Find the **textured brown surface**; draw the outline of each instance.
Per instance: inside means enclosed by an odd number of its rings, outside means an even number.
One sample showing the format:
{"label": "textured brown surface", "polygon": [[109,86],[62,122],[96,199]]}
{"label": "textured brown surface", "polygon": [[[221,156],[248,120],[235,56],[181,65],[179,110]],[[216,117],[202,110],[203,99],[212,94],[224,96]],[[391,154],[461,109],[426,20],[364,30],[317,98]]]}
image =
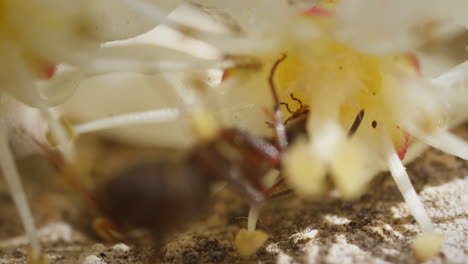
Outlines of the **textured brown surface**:
{"label": "textured brown surface", "polygon": [[[389,174],[383,174],[376,177],[369,191],[357,202],[346,202],[330,197],[314,202],[302,201],[292,196],[270,203],[263,212],[258,227],[271,235],[266,244],[250,261],[240,259],[232,245],[236,232],[246,225],[247,208],[238,197],[225,191],[215,196],[209,214],[186,231],[171,237],[161,252],[163,263],[256,263],[260,261],[264,263],[415,263],[410,246],[410,242],[419,229],[403,202],[402,198]],[[56,263],[143,263],[156,253],[146,244],[128,250],[126,246],[100,242],[90,229],[92,216],[80,197],[45,165],[43,160],[30,158],[21,162],[21,168],[38,226],[44,227],[40,236],[45,242],[45,250]],[[432,263],[466,263],[468,259],[468,162],[432,149],[427,151],[407,168],[415,186],[438,230],[444,233],[445,237],[441,252]],[[23,233],[15,210],[2,182],[0,182],[0,259],[0,263],[25,263],[25,249],[22,237],[11,239]],[[97,153],[100,167],[95,170],[105,170],[120,159],[124,160],[133,155],[133,151],[119,151],[106,147],[107,151]],[[468,128],[466,124],[458,133],[468,139]]]}

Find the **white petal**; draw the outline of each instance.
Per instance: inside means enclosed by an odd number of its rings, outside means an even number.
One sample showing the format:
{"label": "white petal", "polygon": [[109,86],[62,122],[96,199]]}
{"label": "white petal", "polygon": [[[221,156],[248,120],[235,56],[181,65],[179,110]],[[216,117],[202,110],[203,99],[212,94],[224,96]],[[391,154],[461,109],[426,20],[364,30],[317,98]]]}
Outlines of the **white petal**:
{"label": "white petal", "polygon": [[441,150],[445,152],[463,159],[468,160],[468,142],[462,138],[461,138],[441,129],[437,131],[430,133],[423,131],[414,126],[407,126],[409,125],[403,127],[413,136],[425,143],[431,146]]}
{"label": "white petal", "polygon": [[54,62],[58,62],[71,60],[81,52],[85,52],[98,46],[91,29],[93,26],[88,19],[86,7],[81,1],[75,0],[65,2],[56,0],[32,1],[18,0],[20,1],[6,1],[7,5],[4,8],[9,11],[4,13],[4,18],[10,29],[15,35],[15,40],[27,50]]}
{"label": "white petal", "polygon": [[432,80],[432,84],[434,84],[433,90],[442,101],[451,119],[450,126],[456,125],[464,121],[468,120],[468,111],[466,111],[468,103],[468,61],[465,62],[457,66],[436,78]]}
{"label": "white petal", "polygon": [[362,51],[373,53],[399,53],[413,50],[421,45],[425,42],[437,38],[445,38],[462,31],[454,17],[458,15],[459,11],[460,5],[466,6],[466,1],[460,0],[441,1],[435,0],[417,0],[413,1],[397,0],[392,1],[382,0],[347,0],[340,3],[337,10],[338,30],[337,37],[342,41]]}
{"label": "white petal", "polygon": [[83,73],[73,68],[66,65],[58,65],[56,72],[51,80],[43,81],[37,81],[37,84],[40,91],[42,98],[46,101],[46,105],[53,106],[63,103],[73,95],[77,87],[80,80],[84,77]]}
{"label": "white petal", "polygon": [[[112,116],[145,111],[161,109],[162,108],[177,108],[183,105],[182,99],[175,93],[172,86],[168,84],[164,77],[160,76],[149,77],[136,73],[120,73],[118,74],[108,74],[89,78],[83,81],[78,88],[75,95],[61,107],[65,115],[70,117],[78,123],[102,119]],[[172,147],[185,147],[193,143],[192,131],[184,119],[173,122],[161,124],[145,124],[116,128],[103,131],[103,134],[107,135],[115,139],[135,144],[139,144],[144,146],[153,145]]]}
{"label": "white petal", "polygon": [[[97,26],[93,28],[95,34],[100,41],[108,41],[121,39],[125,39],[136,36],[148,31],[157,25],[154,21],[143,16],[137,12],[131,12],[126,5],[120,1],[112,0],[101,0],[97,1],[93,0],[85,0],[89,6],[89,19]],[[154,0],[150,2],[155,2],[155,5],[168,13],[173,9],[181,2],[180,0],[158,1]]]}
{"label": "white petal", "polygon": [[[251,40],[237,35],[240,31],[239,27],[228,15],[213,8],[208,8],[187,2],[177,7],[167,18],[161,18],[157,11],[151,12],[144,9],[146,15],[153,17],[156,16],[155,20],[168,20],[167,25],[160,25],[148,32],[131,39],[107,43],[111,45],[148,44],[157,45],[185,52],[198,57],[207,58],[219,58],[223,52],[240,54],[240,53],[256,51],[264,51],[271,48],[274,42],[266,40]],[[184,26],[189,26],[189,29],[179,28]],[[145,2],[139,2],[146,6]]]}
{"label": "white petal", "polygon": [[45,121],[42,117],[39,110],[25,105],[6,94],[5,94],[0,97],[0,102],[3,120],[7,125],[10,142],[15,155],[20,156],[26,156],[35,153],[40,153],[42,150],[36,142],[40,142],[45,144],[46,140],[45,136],[47,131],[47,125]]}

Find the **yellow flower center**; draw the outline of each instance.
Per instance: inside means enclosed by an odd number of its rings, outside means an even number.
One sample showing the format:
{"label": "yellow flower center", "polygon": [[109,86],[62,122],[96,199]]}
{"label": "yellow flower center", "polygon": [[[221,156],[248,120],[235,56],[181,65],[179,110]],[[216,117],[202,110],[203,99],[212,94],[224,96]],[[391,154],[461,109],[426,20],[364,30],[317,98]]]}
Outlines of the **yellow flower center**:
{"label": "yellow flower center", "polygon": [[[331,35],[334,29],[333,17],[306,15],[298,19],[308,21],[313,27],[317,27],[322,33],[308,43],[299,43],[291,37],[284,45],[284,52],[288,57],[279,67],[275,77],[278,84],[278,88],[284,102],[294,105],[296,103],[290,99],[289,93],[293,93],[297,97],[308,104],[312,114],[316,111],[322,111],[316,114],[339,121],[344,129],[350,128],[358,112],[364,108],[366,114],[358,133],[373,134],[383,123],[391,136],[397,151],[404,151],[407,145],[408,135],[399,128],[398,123],[391,114],[391,103],[383,90],[388,89],[398,90],[404,89],[404,85],[395,85],[395,73],[402,73],[417,78],[417,70],[411,57],[407,55],[387,56],[376,56],[364,54],[337,42]],[[269,61],[279,55],[264,56]]]}

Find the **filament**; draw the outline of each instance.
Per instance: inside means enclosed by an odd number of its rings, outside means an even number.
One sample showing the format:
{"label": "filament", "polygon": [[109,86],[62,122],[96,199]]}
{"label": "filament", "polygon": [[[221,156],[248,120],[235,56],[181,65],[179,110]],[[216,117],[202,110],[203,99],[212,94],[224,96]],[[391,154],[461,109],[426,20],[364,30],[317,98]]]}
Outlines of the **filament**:
{"label": "filament", "polygon": [[248,221],[248,231],[250,231],[252,232],[256,230],[256,226],[259,216],[261,208],[261,205],[252,205],[249,210]]}
{"label": "filament", "polygon": [[31,248],[35,256],[39,255],[41,250],[34,221],[29,204],[27,200],[13,156],[9,145],[7,131],[4,122],[0,122],[0,166],[12,197],[27,235]]}
{"label": "filament", "polygon": [[118,58],[101,58],[93,61],[88,67],[88,71],[94,74],[99,74],[111,72],[137,72],[150,73],[170,71],[178,71],[195,70],[215,68],[224,69],[234,67],[235,63],[230,60],[214,61],[210,61],[170,60],[164,60],[143,62],[139,60],[135,60]]}
{"label": "filament", "polygon": [[153,20],[157,23],[166,25],[184,35],[197,39],[214,46],[220,50],[227,53],[237,53],[239,54],[253,52],[263,52],[268,49],[272,49],[275,45],[275,41],[265,40],[252,40],[239,35],[216,33],[205,31],[189,25],[179,23],[169,18],[167,14],[157,7],[140,0],[120,0],[123,2],[129,7],[142,15],[147,17]]}
{"label": "filament", "polygon": [[77,125],[74,127],[74,131],[78,134],[82,134],[97,131],[119,127],[123,126],[127,126],[137,124],[159,123],[163,123],[175,121],[181,116],[181,111],[176,108],[168,108],[164,109],[160,109],[142,112],[138,112],[121,115],[114,116],[106,118],[100,119]]}
{"label": "filament", "polygon": [[393,178],[403,196],[403,197],[413,216],[421,227],[424,232],[433,232],[434,228],[432,222],[425,209],[423,204],[419,198],[410,180],[405,168],[396,151],[387,133],[386,133],[384,140],[385,155],[387,160],[387,163]]}
{"label": "filament", "polygon": [[465,160],[468,160],[468,143],[463,139],[447,131],[441,129],[431,134],[425,132],[413,126],[405,126],[405,129],[413,136],[420,140],[426,144],[443,151],[447,153],[458,157]]}
{"label": "filament", "polygon": [[57,142],[59,148],[67,161],[73,161],[75,154],[73,145],[71,145],[68,135],[62,124],[53,117],[51,111],[45,101],[41,97],[37,86],[34,81],[30,72],[19,54],[19,50],[11,45],[11,62],[15,69],[17,85],[16,89],[26,96],[25,98],[30,102],[32,106],[38,108],[48,124],[49,129],[52,135]]}

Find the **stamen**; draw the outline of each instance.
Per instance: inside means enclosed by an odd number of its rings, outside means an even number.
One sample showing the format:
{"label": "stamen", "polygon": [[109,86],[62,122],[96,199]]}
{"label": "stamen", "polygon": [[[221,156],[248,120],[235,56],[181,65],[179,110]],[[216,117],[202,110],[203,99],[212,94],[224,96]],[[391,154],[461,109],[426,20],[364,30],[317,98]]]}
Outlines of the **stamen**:
{"label": "stamen", "polygon": [[331,121],[326,121],[313,133],[313,138],[309,144],[313,152],[323,161],[327,162],[333,159],[334,155],[346,138],[343,130],[338,122]]}
{"label": "stamen", "polygon": [[215,61],[191,60],[166,60],[142,62],[141,60],[135,60],[119,58],[101,58],[93,61],[88,67],[88,71],[92,73],[99,74],[111,72],[130,72],[153,73],[169,71],[178,71],[195,70],[216,68],[221,69],[227,69],[235,66],[234,62],[230,60]]}
{"label": "stamen", "polygon": [[431,80],[435,87],[433,88],[437,95],[445,104],[450,114],[450,126],[460,124],[468,119],[468,111],[466,111],[466,107],[468,104],[468,60],[463,63],[455,67],[435,78]]}
{"label": "stamen", "polygon": [[438,131],[433,134],[428,134],[422,131],[415,129],[409,129],[408,132],[413,136],[425,143],[433,147],[443,151],[447,153],[458,157],[465,160],[468,160],[468,145],[467,141],[447,131],[443,130]]}
{"label": "stamen", "polygon": [[58,65],[57,70],[52,79],[45,81],[38,81],[37,84],[39,88],[41,96],[46,102],[48,106],[53,106],[64,103],[68,99],[73,95],[75,91],[78,86],[79,80],[84,77],[84,73],[66,65]]}
{"label": "stamen", "polygon": [[202,80],[196,80],[196,78],[191,80],[193,85],[181,85],[180,81],[186,79],[187,77],[186,73],[179,72],[181,73],[167,74],[164,76],[169,85],[174,88],[172,90],[178,98],[180,98],[182,102],[182,110],[190,112],[203,111],[205,103],[205,99],[204,94],[200,94],[200,90],[204,89],[196,89],[201,85],[205,85]]}
{"label": "stamen", "polygon": [[389,133],[384,133],[382,140],[384,141],[385,154],[390,171],[393,178],[403,196],[403,197],[413,216],[421,227],[424,232],[433,232],[434,228],[432,222],[425,209],[423,204],[419,198],[410,180],[405,168],[402,163],[390,139]]}
{"label": "stamen", "polygon": [[329,165],[332,179],[337,189],[344,199],[355,199],[362,195],[373,176],[373,170],[365,166],[365,160],[366,160],[364,147],[354,141],[348,140],[340,144],[340,145],[330,161]]}
{"label": "stamen", "polygon": [[256,227],[256,226],[261,209],[261,205],[252,205],[250,208],[248,218],[248,231],[252,232],[255,231]]}
{"label": "stamen", "polygon": [[466,84],[468,81],[468,60],[463,63],[444,73],[430,81],[434,84],[439,85],[444,87],[451,86],[459,85],[461,89],[466,88]]}
{"label": "stamen", "polygon": [[110,117],[92,121],[75,126],[74,129],[77,134],[81,134],[123,126],[127,126],[135,124],[162,123],[176,121],[181,115],[181,111],[176,108],[168,108],[166,109],[161,109],[142,112],[131,113],[127,114]]}
{"label": "stamen", "polygon": [[69,162],[73,161],[75,157],[75,151],[73,143],[68,135],[67,131],[61,122],[55,119],[52,114],[51,109],[42,107],[38,110],[40,110],[42,116],[44,117],[48,124],[49,130],[57,144],[58,147],[64,156],[65,160]]}
{"label": "stamen", "polygon": [[173,28],[179,30],[180,30],[185,27],[184,26],[168,18],[168,14],[154,5],[148,4],[143,1],[133,0],[121,0],[122,2],[132,9],[145,16],[152,19],[156,22],[160,24],[165,24],[172,27]]}
{"label": "stamen", "polygon": [[17,48],[10,44],[11,62],[15,69],[17,86],[15,88],[30,102],[32,106],[38,108],[48,124],[50,132],[60,147],[60,149],[67,161],[70,161],[74,159],[74,148],[67,135],[68,135],[65,129],[60,122],[53,117],[51,111],[45,101],[41,97],[38,90],[38,86],[35,84],[34,79],[21,57]]}
{"label": "stamen", "polygon": [[0,166],[6,181],[9,190],[19,214],[24,228],[27,234],[29,242],[35,256],[39,256],[41,249],[31,211],[22,185],[20,179],[11,150],[9,146],[8,138],[6,128],[4,122],[0,122]]}
{"label": "stamen", "polygon": [[224,52],[234,54],[232,53],[239,54],[255,52],[263,52],[268,49],[272,49],[275,45],[275,41],[261,40],[252,40],[238,35],[208,32],[192,26],[180,23],[168,17],[168,15],[157,7],[140,0],[120,0],[123,2],[129,7],[142,15],[154,20],[156,23],[163,24],[173,29],[186,36],[194,38],[203,41],[212,45]]}

